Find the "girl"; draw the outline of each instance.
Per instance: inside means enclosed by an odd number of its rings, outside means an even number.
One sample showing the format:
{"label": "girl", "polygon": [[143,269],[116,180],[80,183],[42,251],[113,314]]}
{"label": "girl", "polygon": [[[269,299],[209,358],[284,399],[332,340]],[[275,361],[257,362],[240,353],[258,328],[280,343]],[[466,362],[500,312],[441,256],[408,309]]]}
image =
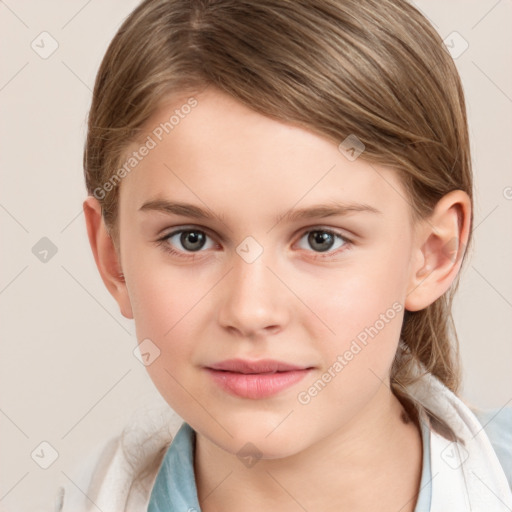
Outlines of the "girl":
{"label": "girl", "polygon": [[[457,395],[460,377],[451,306],[461,267],[470,246],[473,215],[470,153],[463,92],[457,71],[438,34],[418,11],[403,0],[146,0],[128,17],[112,41],[98,73],[90,112],[84,164],[88,193],[84,207],[90,243],[101,277],[126,318],[134,318],[141,358],[161,395],[184,421],[175,436],[168,431],[169,415],[131,425],[99,458],[84,496],[91,511],[219,511],[242,510],[412,511],[511,510],[510,445],[503,449],[510,409],[492,419],[477,418]],[[77,511],[67,490],[58,508]]]}

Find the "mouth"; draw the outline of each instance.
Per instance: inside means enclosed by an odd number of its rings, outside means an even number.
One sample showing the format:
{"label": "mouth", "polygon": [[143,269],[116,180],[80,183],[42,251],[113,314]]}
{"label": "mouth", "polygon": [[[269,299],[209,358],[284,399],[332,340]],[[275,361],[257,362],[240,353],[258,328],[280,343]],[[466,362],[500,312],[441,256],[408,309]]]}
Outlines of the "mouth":
{"label": "mouth", "polygon": [[238,397],[252,399],[262,399],[275,395],[299,382],[313,370],[313,366],[296,365],[269,359],[257,361],[252,361],[237,359],[232,359],[210,365],[205,368],[210,377],[222,390]]}

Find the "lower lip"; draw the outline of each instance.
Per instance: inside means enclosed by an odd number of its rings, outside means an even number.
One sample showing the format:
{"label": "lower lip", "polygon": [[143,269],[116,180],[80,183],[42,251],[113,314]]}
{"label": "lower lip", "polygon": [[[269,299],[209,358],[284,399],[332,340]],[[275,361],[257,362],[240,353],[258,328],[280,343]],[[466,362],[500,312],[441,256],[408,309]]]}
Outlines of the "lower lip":
{"label": "lower lip", "polygon": [[297,383],[303,379],[312,369],[297,370],[273,373],[247,374],[216,370],[205,368],[215,382],[224,390],[234,395],[245,398],[254,399],[262,399],[272,396]]}

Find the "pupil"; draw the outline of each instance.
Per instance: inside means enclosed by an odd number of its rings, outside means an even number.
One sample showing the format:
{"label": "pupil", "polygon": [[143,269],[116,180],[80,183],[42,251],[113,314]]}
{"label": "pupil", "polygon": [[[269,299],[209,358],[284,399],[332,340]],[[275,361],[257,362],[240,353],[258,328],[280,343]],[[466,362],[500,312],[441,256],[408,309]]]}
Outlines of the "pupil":
{"label": "pupil", "polygon": [[190,232],[183,232],[181,235],[181,242],[184,247],[188,250],[193,250],[191,251],[197,250],[201,248],[204,242],[204,235],[201,233],[189,231]]}
{"label": "pupil", "polygon": [[316,244],[320,244],[320,247],[317,247],[319,251],[323,252],[327,250],[331,247],[332,243],[327,246],[321,244],[327,241],[332,241],[332,235],[329,233],[320,231],[316,231],[309,234],[309,242],[314,249]]}

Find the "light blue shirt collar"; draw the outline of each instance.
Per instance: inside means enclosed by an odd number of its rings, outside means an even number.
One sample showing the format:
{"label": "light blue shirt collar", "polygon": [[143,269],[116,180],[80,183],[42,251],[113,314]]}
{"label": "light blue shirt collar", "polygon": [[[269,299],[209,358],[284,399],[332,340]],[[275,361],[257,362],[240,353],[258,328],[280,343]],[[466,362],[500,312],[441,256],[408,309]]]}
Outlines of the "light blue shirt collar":
{"label": "light blue shirt collar", "polygon": [[198,500],[194,469],[195,437],[195,431],[184,421],[167,450],[155,481],[151,494],[148,508],[148,512],[200,512]]}

